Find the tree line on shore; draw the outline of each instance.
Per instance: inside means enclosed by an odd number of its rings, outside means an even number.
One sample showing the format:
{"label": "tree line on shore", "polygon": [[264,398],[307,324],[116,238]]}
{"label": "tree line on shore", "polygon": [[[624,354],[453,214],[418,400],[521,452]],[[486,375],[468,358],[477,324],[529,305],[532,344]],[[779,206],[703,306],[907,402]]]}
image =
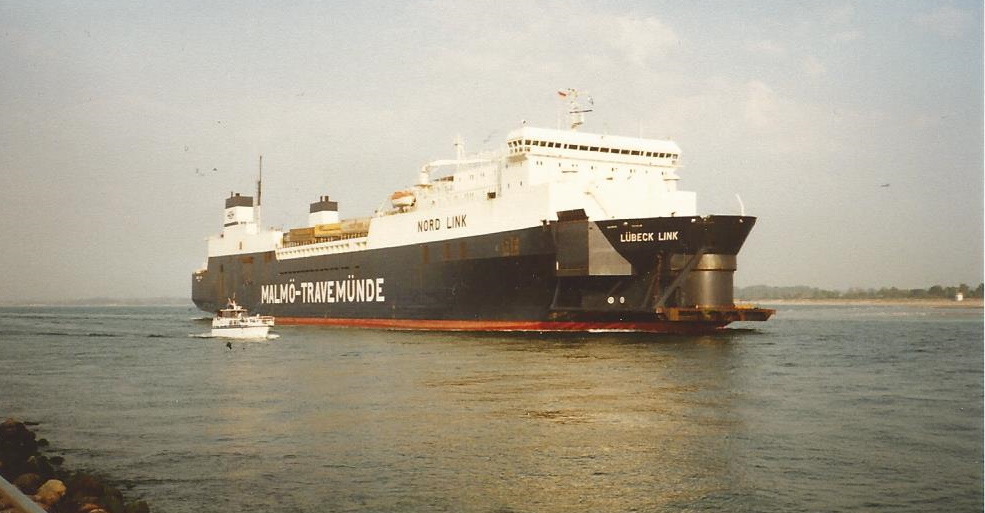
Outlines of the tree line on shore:
{"label": "tree line on shore", "polygon": [[776,286],[758,285],[743,287],[736,287],[734,296],[737,298],[754,300],[769,299],[954,299],[959,293],[965,298],[983,298],[983,284],[979,283],[974,289],[966,284],[954,286],[934,285],[928,288],[902,289],[896,287],[870,288],[851,288],[846,291],[829,290],[806,286]]}

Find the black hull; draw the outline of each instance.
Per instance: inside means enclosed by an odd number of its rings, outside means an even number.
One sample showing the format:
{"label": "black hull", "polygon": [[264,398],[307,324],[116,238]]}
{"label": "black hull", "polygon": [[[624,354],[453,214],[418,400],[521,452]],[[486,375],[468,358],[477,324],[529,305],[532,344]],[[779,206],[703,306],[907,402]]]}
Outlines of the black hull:
{"label": "black hull", "polygon": [[699,332],[717,329],[735,320],[765,320],[772,311],[735,308],[732,299],[732,275],[735,257],[755,222],[755,218],[731,216],[635,219],[589,223],[579,211],[564,214],[559,222],[518,230],[407,246],[280,260],[271,252],[210,257],[207,269],[193,274],[192,299],[201,310],[214,312],[231,297],[254,313],[275,316],[280,324],[298,323],[407,329],[548,331],[553,330],[616,330],[669,332]]}

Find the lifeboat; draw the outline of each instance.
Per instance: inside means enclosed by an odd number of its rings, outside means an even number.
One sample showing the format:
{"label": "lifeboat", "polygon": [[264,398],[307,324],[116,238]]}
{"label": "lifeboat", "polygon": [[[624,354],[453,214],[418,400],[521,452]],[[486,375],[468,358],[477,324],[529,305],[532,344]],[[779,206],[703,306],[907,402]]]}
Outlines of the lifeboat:
{"label": "lifeboat", "polygon": [[400,208],[406,208],[414,205],[416,198],[412,191],[402,190],[393,193],[390,197],[391,204],[395,207]]}

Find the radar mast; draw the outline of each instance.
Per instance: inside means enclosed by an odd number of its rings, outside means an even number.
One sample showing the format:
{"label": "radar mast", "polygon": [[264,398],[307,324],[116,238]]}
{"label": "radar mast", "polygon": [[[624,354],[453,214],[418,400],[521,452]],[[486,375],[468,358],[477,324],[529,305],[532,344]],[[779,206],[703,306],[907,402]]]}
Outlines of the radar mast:
{"label": "radar mast", "polygon": [[[571,130],[576,131],[584,122],[585,117],[584,114],[593,111],[593,98],[585,91],[581,91],[571,88],[557,90],[558,95],[566,108],[567,119]],[[580,98],[584,98],[585,104],[581,103]]]}

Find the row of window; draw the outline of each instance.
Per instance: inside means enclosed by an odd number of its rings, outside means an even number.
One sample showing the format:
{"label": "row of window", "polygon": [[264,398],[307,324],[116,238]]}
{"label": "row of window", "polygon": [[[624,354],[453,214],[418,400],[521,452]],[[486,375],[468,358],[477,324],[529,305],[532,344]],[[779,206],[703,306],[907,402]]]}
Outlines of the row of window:
{"label": "row of window", "polygon": [[[562,170],[561,173],[577,173],[578,163],[576,162],[568,164],[572,167],[571,168]],[[610,167],[610,172],[614,173],[625,169],[626,168],[614,167]],[[537,160],[533,163],[538,166],[543,166],[545,161]],[[629,168],[629,173],[634,174],[637,170],[634,168]],[[591,165],[589,170],[593,171],[597,168],[595,167],[597,166]],[[643,172],[645,174],[649,174],[649,170],[644,167]],[[562,163],[558,162],[558,167],[562,167]],[[522,180],[519,184],[522,185]]]}
{"label": "row of window", "polygon": [[366,241],[357,241],[354,243],[349,241],[326,245],[300,244],[291,244],[287,245],[278,251],[278,256],[290,258],[293,257],[343,253],[363,249],[367,245]]}
{"label": "row of window", "polygon": [[518,153],[522,151],[527,151],[534,146],[540,147],[586,151],[647,157],[654,158],[666,158],[677,159],[679,154],[613,148],[572,144],[549,141],[542,141],[525,139],[521,140],[508,141],[508,145],[511,153]]}

